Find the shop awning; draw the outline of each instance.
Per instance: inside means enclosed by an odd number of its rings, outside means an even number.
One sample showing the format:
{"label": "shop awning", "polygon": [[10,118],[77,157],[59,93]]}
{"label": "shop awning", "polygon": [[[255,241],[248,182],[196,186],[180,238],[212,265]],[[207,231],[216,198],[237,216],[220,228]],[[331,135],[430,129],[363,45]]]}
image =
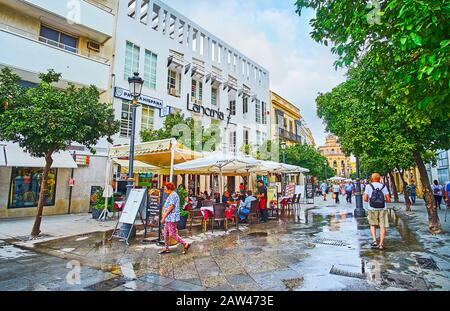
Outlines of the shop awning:
{"label": "shop awning", "polygon": [[[154,166],[150,165],[140,161],[134,161],[134,172],[139,173],[155,172],[159,172],[161,168]],[[114,159],[113,162],[121,166],[123,174],[128,172],[129,162],[130,161],[126,160]]]}
{"label": "shop awning", "polygon": [[[5,161],[7,167],[45,167],[45,158],[40,158],[32,157],[29,153],[25,152],[19,145],[12,143],[6,143],[5,146],[6,153],[6,157]],[[70,153],[67,151],[63,151],[58,153],[54,153],[52,157],[53,161],[52,168],[77,168],[77,165]],[[0,166],[1,164],[1,155],[0,157]]]}
{"label": "shop awning", "polygon": [[[191,150],[174,139],[165,139],[167,140],[162,140],[136,144],[135,147],[135,154],[134,159],[143,163],[161,168],[169,168],[171,165],[171,160],[172,148],[173,150],[173,156],[174,164],[182,163],[202,157],[202,153],[196,152]],[[113,159],[119,159],[126,160],[129,156],[129,145],[114,147],[110,148],[109,156]]]}

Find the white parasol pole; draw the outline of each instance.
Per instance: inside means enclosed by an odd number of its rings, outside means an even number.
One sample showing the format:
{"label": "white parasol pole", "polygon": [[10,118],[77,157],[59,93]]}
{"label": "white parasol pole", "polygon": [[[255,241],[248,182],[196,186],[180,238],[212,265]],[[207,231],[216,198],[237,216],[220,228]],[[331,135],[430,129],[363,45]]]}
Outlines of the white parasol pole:
{"label": "white parasol pole", "polygon": [[174,152],[175,144],[173,140],[172,139],[171,148],[171,156],[170,173],[170,177],[169,181],[172,182],[173,182],[174,166]]}

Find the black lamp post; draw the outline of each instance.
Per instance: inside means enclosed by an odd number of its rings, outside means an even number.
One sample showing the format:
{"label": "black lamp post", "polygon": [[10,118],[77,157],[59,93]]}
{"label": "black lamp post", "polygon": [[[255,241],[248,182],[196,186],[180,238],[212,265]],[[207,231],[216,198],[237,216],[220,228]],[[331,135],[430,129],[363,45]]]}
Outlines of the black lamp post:
{"label": "black lamp post", "polygon": [[[282,153],[283,163],[286,163],[286,142],[284,141],[283,140],[280,144],[281,150],[282,148]],[[284,187],[283,191],[285,196],[286,193],[286,181],[287,177],[285,173],[284,174],[284,185],[283,189]]]}
{"label": "black lamp post", "polygon": [[127,189],[127,199],[134,182],[134,154],[135,136],[136,110],[138,106],[138,98],[140,97],[144,81],[140,76],[139,78],[139,73],[135,72],[133,77],[131,77],[128,79],[130,90],[131,95],[133,96],[132,107],[132,125],[130,143],[129,166],[128,180]]}
{"label": "black lamp post", "polygon": [[363,203],[361,189],[360,177],[359,168],[359,159],[360,158],[356,157],[356,184],[355,191],[356,189],[355,197],[356,207],[354,211],[354,216],[357,217],[365,217],[366,213],[363,207]]}

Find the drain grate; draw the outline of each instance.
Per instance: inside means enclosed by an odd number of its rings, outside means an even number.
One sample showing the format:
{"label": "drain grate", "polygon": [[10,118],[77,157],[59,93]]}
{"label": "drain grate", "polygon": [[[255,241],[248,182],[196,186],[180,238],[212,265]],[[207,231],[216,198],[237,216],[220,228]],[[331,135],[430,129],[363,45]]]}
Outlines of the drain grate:
{"label": "drain grate", "polygon": [[249,233],[248,236],[255,237],[267,237],[268,235],[268,233],[266,232],[251,232],[253,233]]}
{"label": "drain grate", "polygon": [[419,257],[415,259],[417,260],[417,262],[422,269],[426,269],[439,271],[440,270],[433,258],[425,258]]}
{"label": "drain grate", "polygon": [[366,274],[353,272],[347,271],[337,268],[333,265],[329,273],[332,274],[336,275],[349,277],[362,279],[366,279]]}
{"label": "drain grate", "polygon": [[321,238],[317,238],[313,240],[313,243],[320,244],[335,246],[346,246],[347,244],[345,241],[341,240],[337,240]]}
{"label": "drain grate", "polygon": [[97,283],[96,283],[85,288],[90,290],[97,291],[109,291],[113,289],[126,283],[127,282],[125,278],[121,277],[116,277],[111,279]]}

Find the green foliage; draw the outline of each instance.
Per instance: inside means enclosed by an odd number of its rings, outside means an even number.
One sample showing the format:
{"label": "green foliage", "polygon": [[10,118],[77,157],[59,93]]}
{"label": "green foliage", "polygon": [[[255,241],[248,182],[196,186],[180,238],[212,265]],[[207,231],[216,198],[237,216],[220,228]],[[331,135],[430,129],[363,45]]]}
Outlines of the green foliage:
{"label": "green foliage", "polygon": [[114,119],[114,113],[111,105],[99,103],[99,93],[94,86],[78,88],[70,84],[67,90],[59,89],[51,84],[59,81],[60,75],[51,70],[47,73],[39,75],[41,81],[36,88],[25,89],[17,84],[20,79],[17,75],[13,74],[10,69],[4,68],[0,73],[0,102],[6,103],[0,111],[0,140],[4,140],[16,142],[33,156],[40,157],[62,150],[66,150],[74,141],[92,149],[101,137],[107,136],[109,138],[119,130],[119,124]]}
{"label": "green foliage", "polygon": [[217,146],[221,141],[219,127],[211,125],[210,127],[206,129],[202,126],[201,121],[198,121],[193,118],[185,118],[184,114],[178,113],[167,116],[165,120],[162,128],[157,130],[145,130],[141,131],[141,137],[144,142],[167,139],[172,138],[176,138],[179,142],[195,151],[215,151]]}
{"label": "green foliage", "polygon": [[[334,170],[330,167],[325,165],[326,158],[320,154],[317,150],[310,146],[306,144],[297,144],[286,148],[286,163],[299,166],[310,170],[309,175],[319,178],[321,181],[327,177],[329,178],[335,175]],[[282,162],[282,152],[280,155],[280,162]]]}
{"label": "green foliage", "polygon": [[[450,118],[449,91],[450,82],[449,78],[450,42],[448,28],[448,22],[450,18],[450,2],[446,0],[420,1],[414,0],[391,0],[381,1],[380,11],[366,6],[366,1],[342,0],[296,0],[297,13],[301,14],[305,8],[314,8],[317,16],[309,22],[313,29],[311,36],[315,40],[326,45],[333,44],[331,51],[338,56],[336,67],[349,66],[358,66],[360,60],[364,54],[370,51],[371,56],[368,60],[370,66],[377,72],[383,72],[384,82],[390,91],[398,92],[399,100],[407,105],[417,108],[423,113],[429,114],[433,117],[438,116]],[[372,18],[375,14],[379,18],[379,22]]]}

